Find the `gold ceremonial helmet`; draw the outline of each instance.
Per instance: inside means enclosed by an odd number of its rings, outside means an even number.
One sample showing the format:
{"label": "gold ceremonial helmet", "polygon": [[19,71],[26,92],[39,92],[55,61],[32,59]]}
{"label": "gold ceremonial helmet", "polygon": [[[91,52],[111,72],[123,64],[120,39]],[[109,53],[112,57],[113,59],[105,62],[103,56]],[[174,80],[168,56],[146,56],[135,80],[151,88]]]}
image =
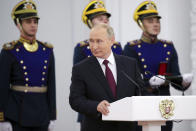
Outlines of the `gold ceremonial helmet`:
{"label": "gold ceremonial helmet", "polygon": [[27,19],[31,18],[35,18],[39,19],[39,17],[37,13],[38,13],[37,11],[36,4],[31,0],[23,0],[17,4],[13,9],[11,15],[11,16],[14,21],[16,25],[18,21],[19,23],[19,20]]}
{"label": "gold ceremonial helmet", "polygon": [[144,18],[151,17],[156,17],[160,19],[162,17],[160,16],[159,16],[156,5],[154,2],[149,0],[150,1],[145,1],[140,4],[139,5],[136,9],[134,13],[134,17],[133,15],[134,20],[138,23],[139,26],[143,26],[140,24],[142,24],[141,22]]}
{"label": "gold ceremonial helmet", "polygon": [[106,9],[103,1],[98,0],[94,0],[92,1],[87,5],[83,11],[82,16],[82,21],[87,25],[88,25],[89,28],[92,28],[92,22],[91,22],[93,18],[99,15],[105,14],[109,17],[108,18],[112,15],[109,13],[108,13]]}

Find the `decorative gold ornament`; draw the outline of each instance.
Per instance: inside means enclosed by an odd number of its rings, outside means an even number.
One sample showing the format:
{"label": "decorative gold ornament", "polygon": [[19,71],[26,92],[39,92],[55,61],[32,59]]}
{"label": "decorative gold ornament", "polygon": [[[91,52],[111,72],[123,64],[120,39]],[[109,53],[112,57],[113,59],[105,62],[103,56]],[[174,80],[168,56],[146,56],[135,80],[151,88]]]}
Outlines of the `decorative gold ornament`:
{"label": "decorative gold ornament", "polygon": [[38,43],[35,41],[34,43],[30,44],[26,42],[23,42],[24,47],[27,51],[32,52],[33,52],[37,51],[38,47]]}
{"label": "decorative gold ornament", "polygon": [[167,100],[162,100],[159,105],[159,109],[161,114],[163,118],[168,119],[175,114],[173,112],[175,107],[174,102],[175,101],[171,100],[165,99]]}
{"label": "decorative gold ornament", "polygon": [[24,9],[35,9],[33,6],[33,4],[28,2],[29,3],[24,4]]}
{"label": "decorative gold ornament", "polygon": [[146,9],[149,10],[156,10],[153,4],[151,3],[147,4],[147,5]]}
{"label": "decorative gold ornament", "polygon": [[96,10],[98,8],[104,8],[104,5],[99,2],[98,1],[95,5]]}

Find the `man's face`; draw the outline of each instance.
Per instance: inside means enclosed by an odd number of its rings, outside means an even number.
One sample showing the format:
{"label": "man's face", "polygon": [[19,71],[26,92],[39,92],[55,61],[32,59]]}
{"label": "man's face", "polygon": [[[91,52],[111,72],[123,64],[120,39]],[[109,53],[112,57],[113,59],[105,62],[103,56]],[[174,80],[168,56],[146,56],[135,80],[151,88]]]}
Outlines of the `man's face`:
{"label": "man's face", "polygon": [[154,17],[150,17],[148,18],[144,18],[142,21],[144,27],[146,32],[151,35],[156,36],[160,33],[160,22],[159,18]]}
{"label": "man's face", "polygon": [[96,16],[92,19],[92,23],[94,27],[96,24],[100,24],[104,23],[105,24],[109,24],[109,19],[107,15],[104,14]]}
{"label": "man's face", "polygon": [[110,38],[109,38],[107,33],[106,30],[107,29],[101,28],[93,28],[90,33],[90,40],[89,38],[90,48],[92,53],[95,57],[104,58],[102,59],[107,59],[109,56],[111,52],[111,47],[114,42],[114,37]]}
{"label": "man's face", "polygon": [[23,19],[21,23],[22,29],[21,34],[22,32],[22,35],[26,36],[35,37],[35,36],[37,32],[38,26],[38,19],[36,18],[32,18],[28,19]]}

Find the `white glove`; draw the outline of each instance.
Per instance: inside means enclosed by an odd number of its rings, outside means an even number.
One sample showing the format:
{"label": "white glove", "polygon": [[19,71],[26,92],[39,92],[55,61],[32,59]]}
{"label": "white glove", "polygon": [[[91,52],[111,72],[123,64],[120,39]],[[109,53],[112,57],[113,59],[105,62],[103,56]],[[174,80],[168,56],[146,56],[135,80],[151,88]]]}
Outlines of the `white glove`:
{"label": "white glove", "polygon": [[152,86],[159,86],[164,84],[165,82],[165,76],[160,75],[156,75],[156,76],[151,77],[149,81],[149,84]]}
{"label": "white glove", "polygon": [[193,74],[191,73],[186,73],[188,74],[183,74],[182,76],[183,80],[182,83],[183,87],[186,87],[190,85],[193,79]]}
{"label": "white glove", "polygon": [[49,124],[48,131],[54,131],[55,124],[55,120],[51,120]]}
{"label": "white glove", "polygon": [[10,122],[0,122],[0,131],[12,131],[12,126]]}

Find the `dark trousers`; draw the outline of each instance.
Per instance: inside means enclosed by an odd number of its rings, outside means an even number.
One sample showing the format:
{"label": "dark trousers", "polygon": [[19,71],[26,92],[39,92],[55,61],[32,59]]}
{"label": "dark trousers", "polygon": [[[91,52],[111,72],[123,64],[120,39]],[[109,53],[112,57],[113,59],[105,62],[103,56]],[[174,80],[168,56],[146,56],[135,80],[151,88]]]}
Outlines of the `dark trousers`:
{"label": "dark trousers", "polygon": [[[167,121],[166,124],[166,126],[161,126],[161,131],[172,131],[173,123],[172,121]],[[136,131],[142,131],[142,127],[141,126],[137,126],[137,127]]]}
{"label": "dark trousers", "polygon": [[48,124],[47,126],[39,127],[23,127],[17,123],[12,121],[11,122],[13,130],[14,131],[48,131]]}

